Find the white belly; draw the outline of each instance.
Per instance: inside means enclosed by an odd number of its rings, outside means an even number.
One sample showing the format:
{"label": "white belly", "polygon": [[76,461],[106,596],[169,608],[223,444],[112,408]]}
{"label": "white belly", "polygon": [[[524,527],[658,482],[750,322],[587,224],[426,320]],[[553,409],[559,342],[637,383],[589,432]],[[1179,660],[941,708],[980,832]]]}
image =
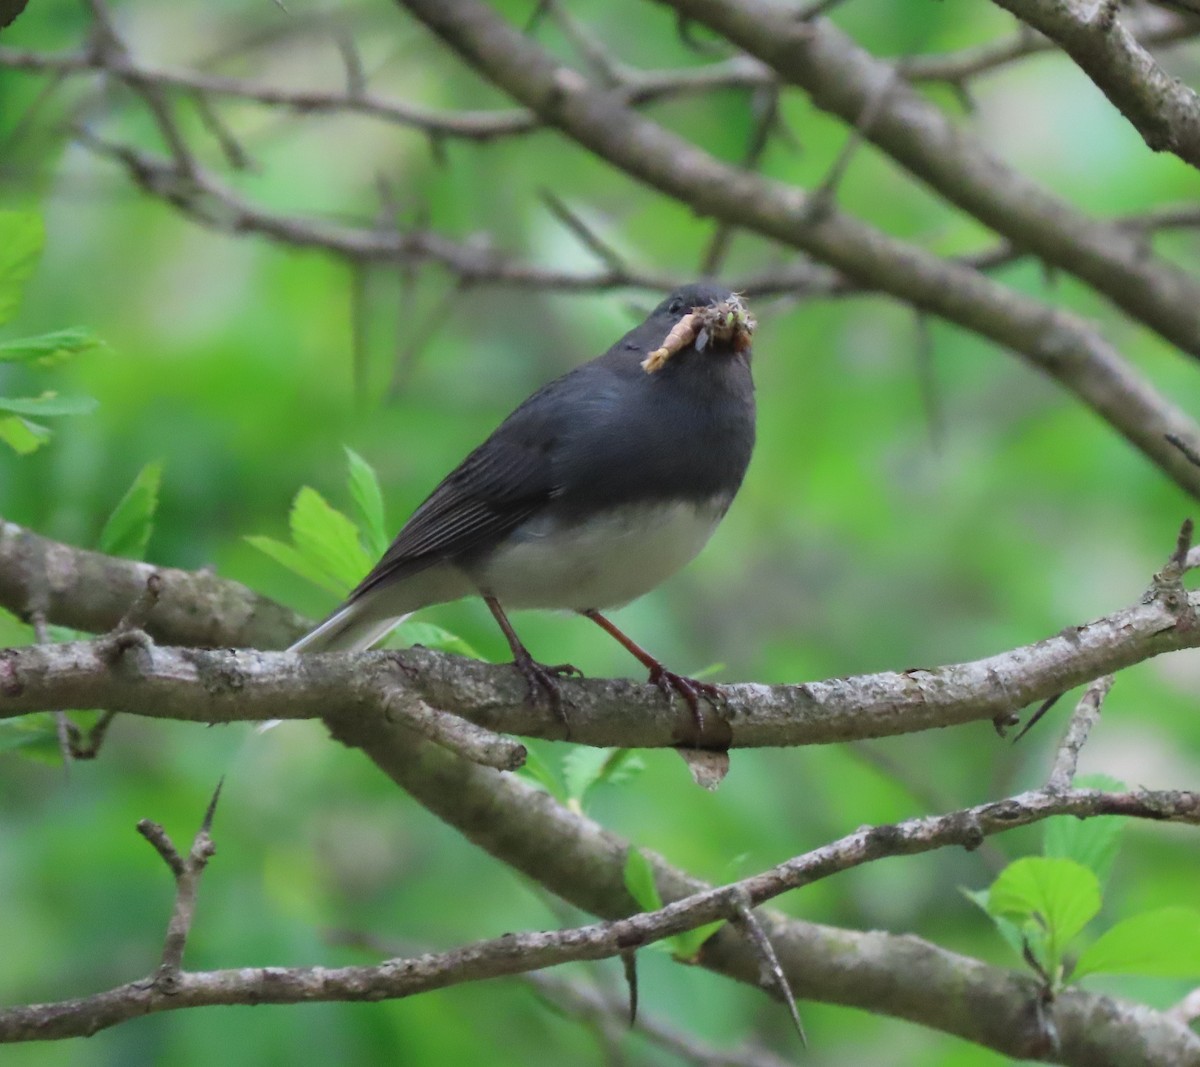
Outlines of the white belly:
{"label": "white belly", "polygon": [[710,537],[730,503],[723,496],[698,505],[682,502],[646,504],[628,507],[603,519],[594,519],[585,524],[567,525],[549,516],[532,520],[518,530],[508,544],[471,575],[483,592],[494,595],[505,608],[602,609],[623,605],[654,588],[694,558]]}

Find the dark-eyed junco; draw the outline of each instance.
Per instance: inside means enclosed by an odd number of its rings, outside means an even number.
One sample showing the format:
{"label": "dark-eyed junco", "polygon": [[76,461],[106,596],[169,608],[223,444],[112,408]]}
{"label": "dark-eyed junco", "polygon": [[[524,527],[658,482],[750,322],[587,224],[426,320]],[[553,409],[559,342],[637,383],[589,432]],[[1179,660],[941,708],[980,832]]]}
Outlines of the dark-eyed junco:
{"label": "dark-eyed junco", "polygon": [[715,687],[670,672],[599,613],[644,595],[691,560],[702,548],[726,512],[743,479],[755,441],[755,407],[750,366],[750,337],[755,324],[736,294],[708,283],[681,287],[604,354],[542,387],[523,403],[438,486],[410,518],[380,561],[329,619],[291,647],[297,651],[367,648],[413,611],[473,594],[483,597],[503,631],[534,698],[542,690],[558,708],[557,678],[574,668],[545,666],[533,660],[510,625],[504,608],[568,609],[586,615],[612,635],[650,670],[650,679],[667,693],[679,692],[698,720],[697,696],[715,696]]}

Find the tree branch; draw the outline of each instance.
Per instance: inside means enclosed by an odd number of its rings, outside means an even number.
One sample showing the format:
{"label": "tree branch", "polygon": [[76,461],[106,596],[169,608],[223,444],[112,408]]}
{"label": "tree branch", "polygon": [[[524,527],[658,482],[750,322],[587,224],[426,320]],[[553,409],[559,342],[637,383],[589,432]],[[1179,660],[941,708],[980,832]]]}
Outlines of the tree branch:
{"label": "tree branch", "polygon": [[903,83],[907,61],[896,64],[873,56],[828,20],[797,24],[784,7],[766,0],[659,0],[686,17],[702,23],[763,61],[788,83],[806,90],[816,106],[854,126],[878,93],[886,93],[878,114],[864,135],[919,180],[1018,247],[1087,283],[1123,310],[1192,355],[1200,355],[1200,285],[1183,270],[1146,254],[1144,244],[1114,224],[1091,219],[1010,167],[970,133],[953,124],[944,112]]}
{"label": "tree branch", "polygon": [[[404,729],[382,734],[360,716],[348,715],[336,722],[339,737],[361,748],[386,773],[434,813],[484,849],[580,907],[601,916],[619,918],[637,909],[624,885],[624,864],[630,844],[516,777],[468,762]],[[797,996],[860,1007],[916,1021],[1017,1056],[1032,1054],[1037,1033],[1030,1006],[1037,998],[1036,982],[939,949],[917,938],[834,929],[765,913],[759,919]],[[1118,813],[1154,818],[1195,818],[1195,794],[1106,794],[1044,791],[946,816],[903,823],[898,830],[866,830],[760,875],[750,896],[782,890],[889,851],[920,851],[920,840],[974,845],[983,835],[1064,810],[1079,815]],[[1055,1003],[1055,1019],[1062,1041],[1058,1062],[1086,1067],[1109,1060],[1175,1067],[1200,1066],[1200,1038],[1177,1022],[1151,1010],[1068,989]],[[216,973],[261,981],[264,996],[320,994],[325,975],[347,982],[345,999],[365,998],[355,970],[292,971],[272,969]],[[733,932],[720,932],[703,946],[700,964],[754,985],[760,981],[758,956]],[[209,578],[194,585],[198,601],[158,620],[169,640],[174,623],[185,633],[215,602],[257,600],[244,589],[214,589],[209,583],[235,585]],[[105,628],[119,620],[130,599],[113,604],[108,592],[115,578],[91,570],[85,582],[67,560],[61,572],[78,580],[68,586],[76,602],[89,600],[89,581],[108,608]],[[706,891],[703,884],[651,856],[661,897],[671,902]],[[140,1014],[152,1000],[143,982],[93,999],[87,1010],[113,1012],[123,997],[134,998]],[[230,992],[203,980],[193,991],[198,1003],[228,1003]],[[145,565],[109,558],[125,579],[145,581]],[[79,610],[79,604],[54,596],[51,611]],[[17,1008],[8,1021],[28,1030],[31,1017]],[[164,590],[184,588],[164,569]],[[231,638],[245,624],[236,618],[223,638]],[[904,973],[909,981],[896,983],[895,973]],[[67,1002],[67,1015],[81,1002]]]}
{"label": "tree branch", "polygon": [[1108,0],[996,0],[997,4],[1057,43],[1075,61],[1112,103],[1126,117],[1153,151],[1169,151],[1194,167],[1200,167],[1200,96],[1180,81],[1168,75],[1118,17],[1118,3]]}
{"label": "tree branch", "polygon": [[[1053,41],[1024,24],[1020,24],[1020,30],[1010,37],[949,53],[919,55],[906,58],[902,64],[903,77],[912,82],[940,81],[963,87],[971,80],[983,74],[992,72],[1029,56],[1052,50],[1057,47]],[[1175,43],[1200,35],[1200,20],[1180,16],[1151,5],[1140,10],[1129,11],[1126,21],[1131,33],[1143,47]]]}
{"label": "tree branch", "polygon": [[[314,655],[227,649],[172,648],[127,639],[121,656],[114,656],[110,635],[91,641],[0,650],[0,717],[83,706],[160,718],[212,722],[325,718],[340,737],[368,726],[382,737],[411,736],[411,729],[493,766],[514,767],[522,760],[521,746],[493,735],[503,733],[558,738],[565,726],[551,708],[529,704],[521,677],[507,665],[493,665],[423,649]],[[730,684],[720,726],[721,748],[831,743],[985,721],[1165,652],[1200,646],[1199,594],[1188,595],[1179,582],[1189,558],[1185,533],[1141,602],[1026,646],[973,662],[789,685]],[[151,601],[143,591],[135,596],[148,627],[163,635],[196,632],[199,619],[206,637],[220,637],[218,606],[237,605],[230,630],[244,629],[247,617],[270,622],[263,644],[287,644],[308,625],[234,583],[110,557],[42,539],[9,522],[0,527],[0,604],[19,611],[39,582],[37,565],[52,565],[48,610],[106,626],[110,617],[127,618],[126,604],[115,603],[110,591],[148,582],[159,591]],[[705,745],[686,710],[664,702],[656,687],[619,680],[564,679],[572,741],[600,746],[645,747]]]}
{"label": "tree branch", "polygon": [[[565,931],[507,935],[440,954],[393,960],[374,967],[316,968],[255,968],[197,973],[178,970],[197,878],[213,849],[208,834],[212,805],[187,861],[180,858],[168,841],[158,846],[177,876],[181,902],[190,886],[187,909],[177,903],[162,967],[152,980],[130,983],[98,995],[57,1003],[0,1009],[0,1042],[85,1036],[132,1018],[167,1010],[216,1005],[371,1000],[404,997],[454,984],[545,968],[565,962],[609,958],[730,915],[744,933],[717,932],[709,942],[722,941],[759,962],[769,960],[769,974],[759,979],[790,1002],[789,982],[764,924],[749,910],[783,893],[882,857],[918,853],[954,844],[974,849],[986,836],[1062,814],[1081,818],[1112,814],[1200,824],[1200,794],[1179,792],[1109,794],[1090,790],[1063,792],[1045,790],[943,815],[864,829],[749,878],[718,888],[701,887],[657,910]],[[1189,1052],[1194,1058],[1169,1061],[1152,1049],[1145,1064],[1200,1062],[1200,1038],[1159,1015],[1156,1035],[1172,1055]],[[1029,1053],[1033,1036],[1027,1029],[992,1047],[1015,1054]],[[1009,978],[1010,1013],[1031,995],[1027,982]],[[1066,1017],[1057,1026],[1079,1024],[1067,995],[1055,1008],[1067,1004]],[[767,921],[777,927],[800,926],[775,917]],[[961,967],[964,979],[973,968],[990,969],[971,960],[973,967]],[[1079,992],[1073,998],[1086,1004],[1093,997]],[[1064,1063],[1085,1062],[1065,1057]]]}

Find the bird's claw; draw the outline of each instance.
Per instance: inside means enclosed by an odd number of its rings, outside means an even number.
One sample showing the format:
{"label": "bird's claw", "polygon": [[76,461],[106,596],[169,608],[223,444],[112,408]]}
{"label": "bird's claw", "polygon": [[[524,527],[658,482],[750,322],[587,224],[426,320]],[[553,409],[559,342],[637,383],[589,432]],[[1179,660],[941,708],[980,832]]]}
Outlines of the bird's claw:
{"label": "bird's claw", "polygon": [[703,735],[704,729],[704,717],[699,706],[701,696],[715,709],[726,701],[726,696],[719,686],[677,674],[660,665],[650,669],[649,682],[657,686],[670,702],[676,692],[683,698],[689,709],[698,731]]}
{"label": "bird's claw", "polygon": [[563,697],[558,683],[561,678],[572,676],[582,676],[582,672],[572,664],[545,665],[538,662],[529,656],[515,658],[514,664],[525,678],[527,686],[527,701],[532,705],[538,704],[544,695],[555,715],[563,725],[568,738],[570,734],[570,726],[563,707]]}

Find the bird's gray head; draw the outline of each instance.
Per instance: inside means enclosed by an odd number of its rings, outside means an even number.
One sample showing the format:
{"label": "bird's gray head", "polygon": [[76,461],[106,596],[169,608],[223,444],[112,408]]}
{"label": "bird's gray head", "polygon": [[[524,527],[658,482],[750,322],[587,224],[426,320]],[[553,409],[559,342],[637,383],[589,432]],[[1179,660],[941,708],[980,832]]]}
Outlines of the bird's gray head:
{"label": "bird's gray head", "polygon": [[739,296],[726,288],[708,283],[693,283],[679,288],[655,309],[646,324],[652,335],[651,348],[641,367],[650,375],[659,371],[673,355],[690,347],[699,353],[707,350],[728,353],[747,353],[756,323]]}

